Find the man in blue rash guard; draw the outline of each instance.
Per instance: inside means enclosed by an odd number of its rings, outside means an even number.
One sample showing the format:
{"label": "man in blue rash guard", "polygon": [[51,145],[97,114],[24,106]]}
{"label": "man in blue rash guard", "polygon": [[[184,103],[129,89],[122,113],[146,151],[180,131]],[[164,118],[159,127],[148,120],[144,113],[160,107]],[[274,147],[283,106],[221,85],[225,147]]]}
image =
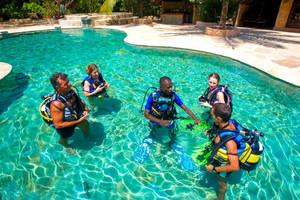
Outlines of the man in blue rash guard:
{"label": "man in blue rash guard", "polygon": [[[160,78],[160,89],[154,92],[149,96],[145,107],[144,116],[150,120],[150,128],[152,129],[159,128],[163,126],[168,127],[170,131],[170,138],[172,143],[175,138],[175,130],[174,132],[175,126],[174,121],[176,113],[176,109],[174,103],[181,107],[184,111],[194,119],[194,124],[199,124],[200,121],[195,115],[189,108],[185,106],[180,98],[172,89],[173,84],[169,77],[164,76]],[[150,134],[152,134],[152,130],[151,132]]]}
{"label": "man in blue rash guard", "polygon": [[176,117],[176,113],[175,104],[179,106],[190,116],[194,119],[194,124],[199,124],[200,121],[190,109],[185,106],[180,98],[172,89],[173,84],[169,77],[164,76],[160,78],[160,89],[154,92],[149,96],[145,107],[144,114],[145,118],[149,119],[150,121],[149,125],[151,129],[150,136],[146,137],[143,142],[140,146],[135,152],[134,158],[137,162],[142,163],[146,159],[150,152],[151,148],[150,148],[153,143],[153,139],[157,139],[159,135],[162,135],[163,131],[167,129],[168,131],[170,141],[169,144],[171,148],[175,150],[176,153],[180,147],[180,151],[182,151],[182,147],[175,144],[176,132],[175,130],[176,126],[174,121]]}

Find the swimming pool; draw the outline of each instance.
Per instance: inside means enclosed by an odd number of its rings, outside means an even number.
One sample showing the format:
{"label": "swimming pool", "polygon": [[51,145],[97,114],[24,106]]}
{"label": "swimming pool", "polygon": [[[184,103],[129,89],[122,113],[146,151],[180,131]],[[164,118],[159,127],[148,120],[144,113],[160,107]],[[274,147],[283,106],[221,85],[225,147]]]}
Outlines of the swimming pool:
{"label": "swimming pool", "polygon": [[[157,86],[159,77],[167,75],[173,79],[178,93],[186,105],[199,115],[205,111],[197,101],[197,96],[207,88],[207,76],[212,72],[218,72],[221,76],[221,82],[229,84],[233,94],[234,111],[233,116],[248,127],[257,128],[265,133],[264,139],[265,149],[261,163],[256,171],[244,174],[239,184],[230,184],[226,195],[228,199],[299,199],[300,163],[299,131],[300,127],[300,89],[272,78],[242,63],[214,55],[182,50],[137,47],[123,43],[125,33],[104,29],[98,30],[84,29],[80,30],[57,31],[26,34],[0,40],[0,61],[12,64],[13,72],[0,82],[0,167],[0,188],[2,199],[157,199],[210,199],[215,197],[214,188],[202,181],[200,174],[183,171],[177,162],[176,155],[165,146],[156,143],[151,155],[142,166],[134,162],[132,158],[133,152],[149,132],[147,121],[139,111],[145,90],[150,86]],[[68,155],[57,142],[58,136],[55,131],[44,123],[39,116],[38,109],[40,102],[40,96],[52,92],[48,77],[55,71],[62,71],[67,73],[71,82],[80,88],[80,82],[85,75],[85,66],[91,63],[99,64],[104,76],[111,84],[110,99],[103,103],[102,109],[89,117],[94,132],[92,139],[86,140],[78,130],[70,141],[77,150],[77,155]],[[190,153],[197,144],[204,140],[204,135],[191,133],[187,130],[179,130],[178,141]],[[181,110],[178,115],[185,116]]]}

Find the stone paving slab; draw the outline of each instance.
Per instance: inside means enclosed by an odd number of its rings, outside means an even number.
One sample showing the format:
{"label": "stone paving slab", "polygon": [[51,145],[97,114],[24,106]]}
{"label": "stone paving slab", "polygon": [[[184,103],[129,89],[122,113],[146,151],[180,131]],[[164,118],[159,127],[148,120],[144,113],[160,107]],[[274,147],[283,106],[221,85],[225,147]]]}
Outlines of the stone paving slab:
{"label": "stone paving slab", "polygon": [[[230,38],[216,37],[205,35],[203,27],[191,25],[169,25],[153,23],[149,25],[138,25],[102,26],[98,28],[107,28],[120,30],[127,33],[126,42],[131,44],[148,46],[169,47],[181,48],[201,51],[221,55],[243,62],[269,74],[275,77],[290,83],[296,86],[300,86],[300,68],[299,64],[300,58],[300,33],[283,32],[270,30],[266,30],[247,28],[241,28],[241,33],[239,37]],[[39,26],[4,29],[0,29],[0,31],[7,31],[11,33],[42,30],[48,30],[55,29],[56,25],[51,26]]]}
{"label": "stone paving slab", "polygon": [[289,56],[283,59],[278,60],[274,60],[274,62],[279,64],[282,65],[283,65],[289,68],[295,68],[300,67],[300,57]]}
{"label": "stone paving slab", "polygon": [[8,63],[0,62],[0,80],[2,79],[11,72],[12,68],[13,67],[9,64]]}

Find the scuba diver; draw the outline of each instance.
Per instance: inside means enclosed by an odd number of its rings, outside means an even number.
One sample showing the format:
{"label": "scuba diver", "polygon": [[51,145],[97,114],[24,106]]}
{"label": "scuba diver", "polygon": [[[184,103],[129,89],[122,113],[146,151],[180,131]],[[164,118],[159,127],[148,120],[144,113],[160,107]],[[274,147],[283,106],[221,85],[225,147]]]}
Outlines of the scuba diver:
{"label": "scuba diver", "polygon": [[264,148],[262,144],[259,140],[259,137],[264,135],[257,131],[251,131],[242,127],[236,120],[230,119],[231,115],[231,109],[229,105],[222,103],[217,103],[212,106],[211,113],[215,123],[210,132],[210,137],[212,138],[211,153],[210,158],[206,166],[207,172],[216,172],[219,188],[217,199],[224,199],[227,186],[227,179],[231,173],[242,169],[250,171],[255,169],[260,160],[260,155],[263,152]]}
{"label": "scuba diver", "polygon": [[72,136],[77,125],[86,136],[89,132],[89,124],[87,120],[86,120],[89,114],[88,108],[85,104],[71,87],[67,75],[63,73],[55,73],[51,75],[50,81],[55,91],[48,103],[48,105],[46,105],[50,107],[50,113],[49,113],[52,118],[50,122],[52,122],[57,132],[60,136],[59,143],[66,147],[68,152],[72,154],[73,150],[67,142],[68,138]]}
{"label": "scuba diver", "polygon": [[82,83],[84,95],[87,97],[100,97],[105,96],[103,97],[108,97],[108,95],[106,92],[110,85],[109,84],[103,77],[98,68],[95,64],[91,64],[87,66],[86,71],[88,75],[88,76],[85,77]]}
{"label": "scuba diver", "polygon": [[145,106],[144,117],[150,120],[149,125],[151,130],[149,136],[144,139],[142,144],[135,153],[134,158],[136,161],[142,163],[147,157],[150,152],[150,148],[153,143],[153,139],[157,139],[158,135],[161,135],[163,130],[167,129],[170,141],[169,144],[173,150],[177,149],[181,151],[181,147],[179,145],[175,145],[176,130],[175,118],[176,120],[176,112],[175,103],[179,106],[190,116],[194,119],[194,124],[199,124],[200,121],[190,109],[184,105],[182,101],[176,93],[172,89],[173,84],[169,77],[164,76],[160,78],[159,82],[160,86],[159,90],[157,90],[150,95]]}
{"label": "scuba diver", "polygon": [[219,85],[220,80],[220,76],[216,73],[213,73],[209,75],[208,79],[208,83],[209,87],[206,90],[203,95],[199,96],[198,99],[201,103],[202,106],[212,108],[212,106],[216,103],[224,103],[230,106],[230,107],[232,111],[232,101],[231,94],[226,85]]}

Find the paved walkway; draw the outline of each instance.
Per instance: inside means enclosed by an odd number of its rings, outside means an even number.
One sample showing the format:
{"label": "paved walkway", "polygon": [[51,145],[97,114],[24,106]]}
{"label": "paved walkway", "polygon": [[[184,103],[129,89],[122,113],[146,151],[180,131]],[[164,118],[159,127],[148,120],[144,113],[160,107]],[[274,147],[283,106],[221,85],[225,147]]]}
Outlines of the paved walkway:
{"label": "paved walkway", "polygon": [[[195,25],[173,25],[153,24],[152,26],[148,25],[138,25],[106,26],[98,27],[101,28],[110,28],[125,31],[127,34],[125,41],[132,44],[151,46],[163,46],[181,48],[204,51],[232,58],[245,63],[285,81],[297,86],[300,86],[300,33],[281,32],[277,31],[255,29],[241,28],[241,34],[239,37],[231,38],[223,38],[208,36],[204,34],[204,28],[193,26]],[[10,29],[6,29],[5,31],[14,32],[33,30],[45,30],[45,26],[36,27],[31,27]],[[49,29],[53,29],[56,26],[48,26]],[[5,30],[0,28],[0,32]]]}

